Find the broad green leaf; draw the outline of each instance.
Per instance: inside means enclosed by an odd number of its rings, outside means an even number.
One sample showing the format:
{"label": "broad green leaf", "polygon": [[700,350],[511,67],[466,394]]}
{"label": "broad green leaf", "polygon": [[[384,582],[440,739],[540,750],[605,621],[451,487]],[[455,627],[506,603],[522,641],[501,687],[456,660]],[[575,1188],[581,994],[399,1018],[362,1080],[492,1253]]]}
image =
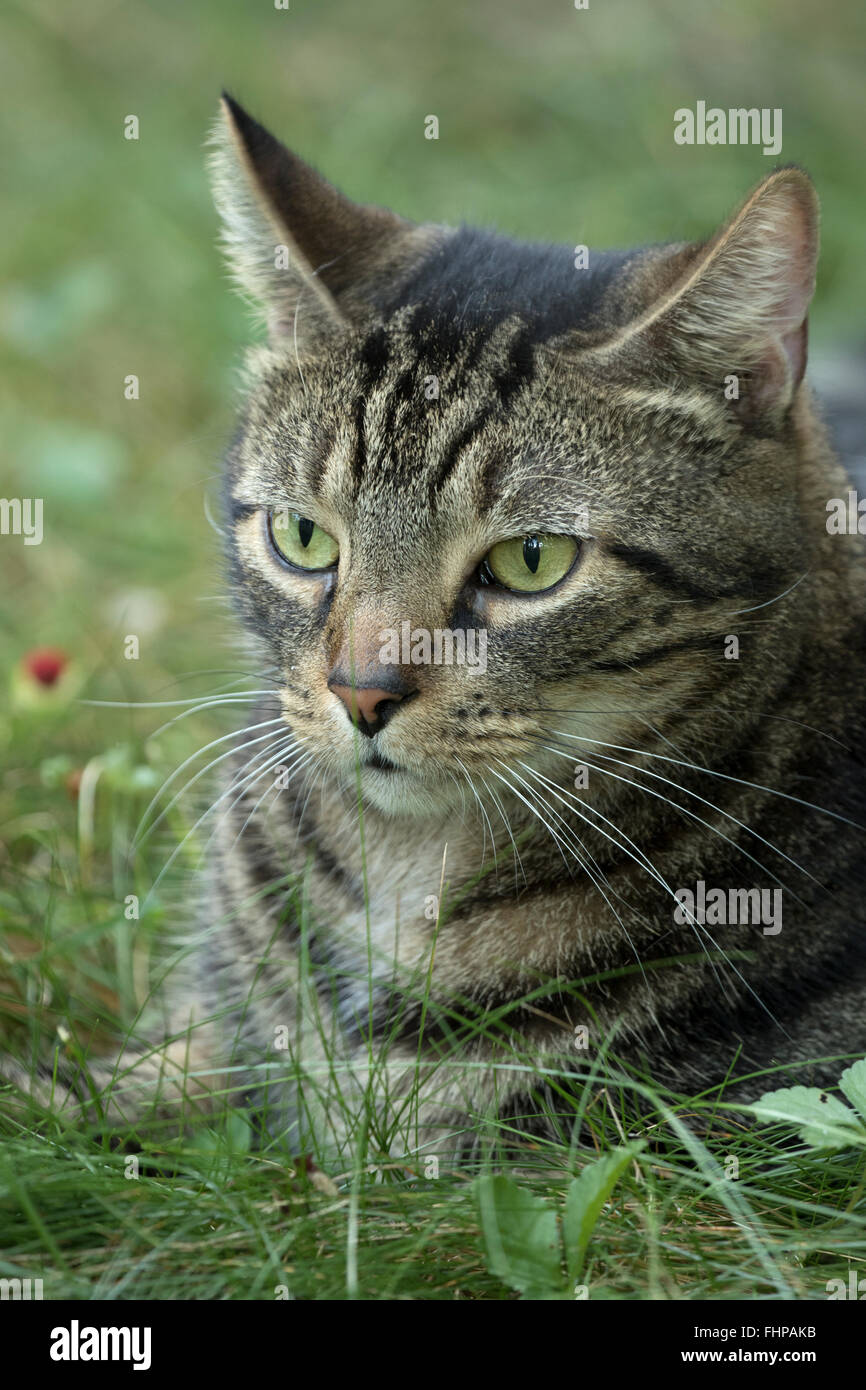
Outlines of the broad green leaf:
{"label": "broad green leaf", "polygon": [[568,1190],[563,1221],[563,1231],[570,1282],[577,1280],[582,1270],[590,1238],[603,1207],[624,1170],[643,1146],[643,1142],[617,1149],[599,1159],[587,1164],[570,1185]]}
{"label": "broad green leaf", "polygon": [[858,1126],[855,1113],[837,1098],[820,1089],[796,1086],[766,1093],[753,1107],[758,1119],[765,1123],[787,1122],[795,1124],[803,1141],[814,1148],[835,1149],[845,1147],[864,1137],[864,1131]]}
{"label": "broad green leaf", "polygon": [[545,1201],[500,1175],[483,1175],[476,1179],[476,1191],[489,1268],[494,1275],[527,1297],[540,1299],[564,1297],[565,1287],[555,1212]]}
{"label": "broad green leaf", "polygon": [[224,1128],[220,1132],[210,1128],[201,1128],[191,1138],[190,1147],[201,1154],[212,1154],[220,1158],[241,1157],[249,1152],[251,1144],[251,1131],[250,1126],[243,1112],[233,1109],[227,1116]]}
{"label": "broad green leaf", "polygon": [[840,1076],[839,1085],[847,1099],[853,1104],[864,1122],[866,1122],[866,1058],[847,1068]]}
{"label": "broad green leaf", "polygon": [[252,1133],[248,1119],[243,1111],[233,1109],[229,1115],[226,1126],[226,1137],[228,1146],[231,1152],[236,1155],[241,1155],[249,1153],[251,1145]]}

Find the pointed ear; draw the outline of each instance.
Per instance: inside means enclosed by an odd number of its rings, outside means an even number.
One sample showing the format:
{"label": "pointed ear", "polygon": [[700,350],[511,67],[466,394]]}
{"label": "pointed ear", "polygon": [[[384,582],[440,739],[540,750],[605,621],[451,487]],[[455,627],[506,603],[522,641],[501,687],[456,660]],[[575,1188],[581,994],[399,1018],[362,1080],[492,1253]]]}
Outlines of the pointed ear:
{"label": "pointed ear", "polygon": [[818,247],[819,202],[810,178],[798,168],[786,168],[767,176],[724,228],[706,244],[673,252],[669,264],[675,277],[659,297],[612,342],[601,350],[604,357],[618,356],[635,370],[641,361],[666,365],[675,376],[696,380],[730,401],[745,423],[772,429],[780,424],[803,377],[807,355],[807,311],[814,289]]}
{"label": "pointed ear", "polygon": [[412,254],[420,229],[385,209],[357,204],[345,197],[252,118],[227,94],[222,94],[220,118],[213,135],[214,153],[211,160],[214,197],[223,222],[222,239],[231,269],[242,291],[264,311],[272,341],[287,336],[307,344],[337,331],[364,313],[364,284],[390,264]]}

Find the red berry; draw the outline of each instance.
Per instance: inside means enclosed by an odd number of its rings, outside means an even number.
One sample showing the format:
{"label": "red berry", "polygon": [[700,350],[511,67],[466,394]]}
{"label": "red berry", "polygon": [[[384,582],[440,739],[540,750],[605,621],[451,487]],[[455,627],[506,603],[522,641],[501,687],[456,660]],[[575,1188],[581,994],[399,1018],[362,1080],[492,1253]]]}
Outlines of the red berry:
{"label": "red berry", "polygon": [[49,687],[54,685],[62,673],[68,662],[67,655],[58,649],[45,647],[34,649],[25,656],[23,664],[24,668],[31,677],[42,685]]}

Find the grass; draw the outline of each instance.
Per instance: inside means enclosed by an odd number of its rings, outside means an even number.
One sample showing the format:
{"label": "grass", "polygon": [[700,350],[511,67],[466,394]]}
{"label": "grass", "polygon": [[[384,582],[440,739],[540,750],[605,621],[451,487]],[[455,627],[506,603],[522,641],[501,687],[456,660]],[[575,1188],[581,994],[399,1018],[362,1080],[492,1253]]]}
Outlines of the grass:
{"label": "grass", "polygon": [[[210,709],[153,734],[177,710],[83,706],[79,698],[152,703],[229,687],[240,667],[220,593],[218,543],[205,514],[234,412],[236,358],[249,333],[242,308],[227,292],[203,170],[202,143],[223,84],[352,195],[391,204],[415,218],[482,221],[522,235],[601,245],[706,235],[770,165],[753,148],[685,149],[672,144],[673,109],[697,101],[784,108],[784,155],[813,171],[824,203],[824,246],[811,341],[840,348],[863,332],[856,310],[866,289],[860,168],[864,94],[855,62],[863,11],[846,2],[823,24],[804,1],[735,0],[716,15],[678,0],[573,11],[566,5],[354,4],[341,0],[283,11],[216,1],[135,5],[93,0],[69,10],[41,0],[11,4],[3,12],[4,87],[9,109],[0,331],[5,494],[45,498],[45,541],[38,547],[1,537],[0,659],[10,676],[0,708],[0,1045],[23,1057],[69,1047],[96,1057],[133,1026],[158,976],[167,929],[188,911],[189,886],[206,834],[194,834],[155,893],[151,886],[205,803],[186,797],[130,862],[129,843],[156,788],[193,752],[232,727],[230,711]],[[474,1164],[427,1179],[418,1161],[382,1167],[375,1152],[348,1153],[321,1172],[255,1143],[229,1110],[181,1138],[155,1126],[146,1136],[66,1125],[0,1097],[0,1277],[43,1276],[47,1298],[270,1298],[283,1285],[297,1298],[512,1298],[513,1286],[492,1273],[475,1182],[507,1135],[488,1123]],[[825,1282],[864,1260],[863,1152],[818,1153],[710,1098],[657,1096],[650,1144],[625,1170],[598,1222],[585,1275],[592,1298],[826,1298]],[[590,1119],[590,1139],[522,1150],[516,1182],[560,1209],[570,1176],[639,1127],[632,1090],[618,1100],[592,1076],[576,1099]],[[55,692],[41,699],[19,669],[25,652],[45,644],[63,648],[71,661]],[[125,916],[128,895],[151,895],[137,925]],[[139,1177],[126,1178],[130,1138],[138,1138]],[[440,141],[423,140],[424,117],[439,114]],[[140,140],[122,139],[126,114],[139,114]],[[736,1184],[718,1179],[729,1155],[740,1160]],[[139,375],[140,400],[124,399],[123,378]],[[138,658],[124,657],[128,633],[140,637]]]}
{"label": "grass", "polygon": [[[716,1095],[687,1100],[646,1092],[638,1115],[634,1092],[588,1074],[576,1100],[586,1123],[583,1143],[520,1140],[506,1123],[479,1123],[482,1144],[472,1162],[435,1172],[427,1154],[381,1159],[361,1138],[324,1172],[313,1159],[293,1159],[261,1133],[259,1116],[224,1107],[179,1134],[175,1125],[68,1127],[29,1102],[2,1107],[0,1161],[0,1277],[41,1278],[49,1299],[499,1299],[516,1297],[526,1232],[504,1262],[497,1260],[479,1178],[490,1171],[509,1171],[516,1186],[492,1217],[505,1246],[518,1197],[562,1218],[568,1181],[603,1155],[622,1153],[624,1137],[640,1132],[648,1141],[628,1162],[601,1212],[578,1283],[590,1299],[824,1299],[829,1279],[847,1279],[866,1260],[866,1143],[829,1156],[793,1142],[787,1127],[759,1128]],[[561,1270],[555,1286],[534,1297],[574,1297],[572,1284]],[[501,1161],[501,1144],[509,1145],[510,1165]],[[237,1082],[227,1074],[227,1094]]]}
{"label": "grass", "polygon": [[[603,1207],[579,1282],[593,1299],[825,1299],[828,1281],[866,1263],[866,1143],[830,1154],[797,1142],[793,1125],[761,1126],[719,1092],[688,1098],[661,1092],[641,1076],[622,1077],[587,1064],[569,1079],[569,1102],[554,1073],[538,1077],[539,1104],[560,1115],[558,1138],[530,1141],[512,1120],[477,1120],[478,1148],[461,1166],[431,1165],[429,1150],[387,1153],[393,1135],[376,1131],[371,1097],[345,1102],[355,1139],[339,1151],[290,1154],[269,1137],[260,1111],[231,1107],[242,1084],[228,1069],[214,1114],[189,1116],[186,1130],[164,1119],[71,1121],[7,1090],[0,1106],[0,1277],[42,1278],[47,1298],[102,1299],[508,1299],[522,1286],[494,1257],[477,1179],[493,1171],[510,1173],[519,1188],[562,1216],[567,1183],[601,1155],[617,1153],[638,1135],[645,1139]],[[2,1012],[9,1041],[45,1058],[96,1057],[115,1038],[132,1033],[163,970],[160,943],[177,882],[155,897],[133,932],[109,869],[124,863],[130,831],[149,801],[154,763],[136,761],[132,748],[109,769],[92,828],[93,850],[82,874],[81,836],[34,832],[39,854],[26,836],[2,908],[16,929],[6,937]],[[193,827],[195,811],[184,811],[164,845],[142,848],[141,882],[153,881],[169,847]],[[306,1077],[338,1091],[339,1075]],[[582,1121],[578,1142],[561,1113]],[[508,1231],[508,1206],[494,1220]],[[564,1272],[558,1296],[572,1296]]]}

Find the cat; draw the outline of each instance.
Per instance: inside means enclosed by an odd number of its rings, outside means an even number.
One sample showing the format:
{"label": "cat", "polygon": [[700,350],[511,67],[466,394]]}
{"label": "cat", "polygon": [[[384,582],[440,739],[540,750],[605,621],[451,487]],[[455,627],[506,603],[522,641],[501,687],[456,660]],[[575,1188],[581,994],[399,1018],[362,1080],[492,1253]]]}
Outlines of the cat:
{"label": "cat", "polygon": [[[861,536],[828,533],[826,504],[849,487],[803,377],[818,248],[818,201],[810,178],[796,166],[772,171],[709,240],[577,256],[572,248],[519,242],[486,230],[414,224],[389,211],[348,200],[225,95],[212,169],[230,268],[267,325],[267,341],[249,352],[242,419],[226,458],[224,504],[230,590],[264,686],[217,799],[194,981],[179,991],[172,1044],[113,1077],[118,1111],[128,1105],[136,1074],[205,1099],[229,1062],[241,1067],[247,1098],[266,1099],[271,1128],[291,1150],[352,1141],[364,1115],[381,1149],[461,1153],[490,1116],[547,1132],[566,1076],[616,1059],[684,1092],[734,1077],[729,1096],[747,1100],[768,1085],[751,1074],[778,1064],[782,1080],[835,1081],[839,1066],[799,1066],[830,1054],[866,1053],[866,911],[860,874],[864,804],[864,546]],[[485,664],[431,658],[432,633],[484,636]]]}

